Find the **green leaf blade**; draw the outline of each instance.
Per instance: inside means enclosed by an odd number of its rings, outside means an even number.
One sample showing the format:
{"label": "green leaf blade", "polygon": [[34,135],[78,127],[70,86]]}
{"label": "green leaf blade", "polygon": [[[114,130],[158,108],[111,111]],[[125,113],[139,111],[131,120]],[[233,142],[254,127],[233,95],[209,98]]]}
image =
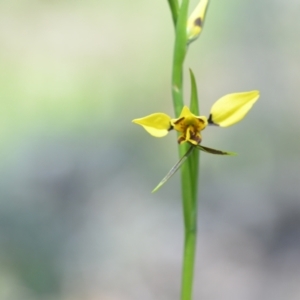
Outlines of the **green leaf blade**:
{"label": "green leaf blade", "polygon": [[199,115],[200,115],[199,109],[199,105],[198,96],[197,87],[195,77],[193,72],[192,69],[189,69],[190,74],[191,86],[191,92],[190,105],[190,109],[192,113],[198,116]]}

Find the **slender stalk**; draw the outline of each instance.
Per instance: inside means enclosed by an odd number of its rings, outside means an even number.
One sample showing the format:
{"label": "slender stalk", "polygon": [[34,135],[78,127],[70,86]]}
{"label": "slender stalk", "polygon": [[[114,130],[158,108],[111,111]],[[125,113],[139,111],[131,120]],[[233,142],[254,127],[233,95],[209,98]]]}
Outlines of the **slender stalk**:
{"label": "slender stalk", "polygon": [[[195,262],[196,252],[197,230],[197,203],[198,205],[197,196],[198,192],[199,158],[200,151],[194,150],[188,159],[187,170],[182,172],[182,177],[183,198],[183,203],[185,222],[185,229],[184,252],[182,275],[182,279],[181,300],[192,300],[193,282]],[[189,191],[185,190],[184,187],[187,183],[186,180],[189,180]],[[197,91],[194,96],[197,97]],[[191,99],[191,103],[193,103],[193,99]],[[195,108],[197,112],[199,108]],[[193,97],[193,91],[191,96]],[[185,179],[183,176],[187,176]]]}
{"label": "slender stalk", "polygon": [[186,27],[187,19],[187,12],[188,8],[189,0],[183,0],[180,8],[176,25],[176,31],[174,51],[173,58],[172,85],[172,89],[173,103],[176,116],[177,118],[182,110],[183,104],[183,65],[186,53],[187,47]]}
{"label": "slender stalk", "polygon": [[[185,236],[182,273],[181,300],[191,300],[192,296],[194,269],[195,262],[196,244],[197,222],[197,189],[198,169],[199,151],[193,151],[193,152],[181,168],[182,201],[183,205],[184,225],[185,229],[184,232]],[[187,44],[186,29],[189,0],[183,0],[179,10],[176,26],[176,34],[173,61],[172,84],[172,92],[174,108],[176,116],[178,117],[183,107],[183,66],[187,48]],[[179,147],[179,153],[181,158],[188,150],[188,145],[185,144]],[[192,92],[193,96],[194,97],[198,95]]]}
{"label": "slender stalk", "polygon": [[[188,300],[192,299],[193,278],[194,274],[195,260],[196,255],[197,221],[197,202],[198,186],[199,164],[199,159],[200,151],[193,151],[188,161],[188,165],[190,176],[191,195],[189,207],[187,207],[188,212],[187,213],[188,222],[186,222],[185,230],[184,253],[182,283],[181,300]],[[199,108],[197,90],[195,78],[193,73],[190,69],[191,89],[191,94],[190,109],[194,114],[199,115]]]}
{"label": "slender stalk", "polygon": [[178,0],[168,0],[168,1],[170,8],[171,12],[174,25],[175,27],[177,22],[178,11],[179,7]]}
{"label": "slender stalk", "polygon": [[196,237],[197,233],[195,228],[195,230],[190,230],[185,232],[184,253],[183,268],[182,279],[181,300],[190,300],[192,299],[193,287],[194,267],[195,263],[196,245]]}

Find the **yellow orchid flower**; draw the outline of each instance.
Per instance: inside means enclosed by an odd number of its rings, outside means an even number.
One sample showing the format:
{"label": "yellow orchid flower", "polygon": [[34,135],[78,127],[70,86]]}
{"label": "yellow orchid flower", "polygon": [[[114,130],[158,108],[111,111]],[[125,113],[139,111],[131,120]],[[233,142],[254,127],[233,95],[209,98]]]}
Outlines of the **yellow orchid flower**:
{"label": "yellow orchid flower", "polygon": [[141,126],[154,137],[162,137],[166,135],[173,129],[180,133],[178,140],[179,145],[186,142],[196,146],[200,149],[204,151],[216,154],[226,154],[224,153],[216,153],[212,151],[220,151],[198,145],[202,142],[201,131],[205,129],[208,124],[212,124],[224,127],[230,126],[238,122],[245,117],[245,116],[259,97],[259,91],[252,91],[248,92],[229,94],[221,98],[212,106],[209,117],[199,116],[194,115],[187,106],[184,106],[180,115],[177,119],[173,119],[169,116],[163,113],[155,113],[139,119],[134,119],[132,122]]}
{"label": "yellow orchid flower", "polygon": [[200,0],[199,4],[197,6],[192,13],[188,19],[187,26],[187,38],[188,44],[197,39],[200,34],[202,30],[205,16],[209,0]]}
{"label": "yellow orchid flower", "polygon": [[200,145],[202,138],[200,132],[205,129],[208,124],[213,125],[217,125],[223,127],[228,127],[238,122],[244,118],[253,105],[259,98],[259,91],[252,91],[248,92],[229,94],[216,101],[212,107],[210,113],[209,118],[194,115],[187,106],[184,106],[179,117],[177,119],[173,119],[169,116],[163,113],[155,113],[143,118],[133,120],[132,122],[140,125],[153,136],[158,137],[162,137],[166,135],[173,129],[179,132],[178,143],[181,144],[187,142],[191,144],[191,146],[181,158],[171,169],[167,174],[154,189],[152,192],[156,191],[169,180],[182,165],[195,148],[212,154],[225,155],[236,155],[235,153],[218,150],[210,148]]}
{"label": "yellow orchid flower", "polygon": [[200,132],[207,126],[208,122],[206,116],[196,116],[192,114],[187,106],[184,106],[180,115],[178,119],[172,119],[167,115],[163,113],[155,113],[150,115],[143,118],[133,120],[132,122],[140,125],[149,133],[153,136],[158,137],[162,137],[168,134],[169,131],[173,129],[181,133],[178,139],[178,143],[180,144],[188,141],[192,144],[196,145],[201,142],[201,137]]}

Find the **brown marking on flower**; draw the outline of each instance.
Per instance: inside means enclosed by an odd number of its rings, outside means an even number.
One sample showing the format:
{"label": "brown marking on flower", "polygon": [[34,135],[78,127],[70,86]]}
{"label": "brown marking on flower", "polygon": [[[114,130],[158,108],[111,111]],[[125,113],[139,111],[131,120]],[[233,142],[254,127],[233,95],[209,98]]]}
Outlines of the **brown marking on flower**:
{"label": "brown marking on flower", "polygon": [[170,126],[168,129],[168,131],[174,130],[172,129],[175,128],[171,125]]}
{"label": "brown marking on flower", "polygon": [[208,123],[211,125],[219,126],[219,125],[213,122],[212,118],[212,114],[210,114],[208,119]]}
{"label": "brown marking on flower", "polygon": [[182,121],[185,117],[182,117],[178,119],[174,122],[173,122],[175,125]]}
{"label": "brown marking on flower", "polygon": [[193,131],[196,129],[192,128],[191,127],[190,134],[190,140],[195,141],[197,145],[198,144],[202,141],[200,140],[202,140],[200,135],[197,131]]}
{"label": "brown marking on flower", "polygon": [[186,140],[185,136],[181,135],[182,136],[179,136],[178,140],[178,144],[180,144],[185,141],[186,141]]}
{"label": "brown marking on flower", "polygon": [[202,140],[200,136],[197,134],[191,137],[192,141],[193,140],[198,144],[200,144]]}
{"label": "brown marking on flower", "polygon": [[197,120],[201,122],[203,124],[205,124],[204,120],[201,118],[197,118]]}
{"label": "brown marking on flower", "polygon": [[201,29],[202,25],[202,20],[200,17],[196,19],[195,18],[194,25],[200,27]]}
{"label": "brown marking on flower", "polygon": [[184,132],[186,128],[185,119],[185,117],[182,117],[180,118],[174,122],[173,121],[173,125],[175,129],[176,130],[180,132]]}

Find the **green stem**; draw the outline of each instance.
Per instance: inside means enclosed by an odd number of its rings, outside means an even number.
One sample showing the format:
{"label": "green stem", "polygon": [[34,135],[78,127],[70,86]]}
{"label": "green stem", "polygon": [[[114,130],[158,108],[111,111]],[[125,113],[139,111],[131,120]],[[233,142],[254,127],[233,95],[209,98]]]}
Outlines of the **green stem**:
{"label": "green stem", "polygon": [[[193,151],[186,163],[181,166],[181,175],[182,197],[185,234],[184,251],[182,275],[181,300],[191,300],[192,296],[194,269],[195,262],[196,244],[197,222],[197,189],[198,169],[199,151]],[[173,61],[172,84],[172,92],[174,108],[176,117],[178,117],[183,107],[183,66],[187,48],[187,44],[186,29],[189,0],[183,0],[179,10],[178,17],[176,24],[176,34]],[[179,147],[179,152],[181,158],[188,150],[189,145],[185,144]],[[170,7],[171,7],[171,1],[169,1]]]}
{"label": "green stem", "polygon": [[187,21],[187,13],[189,0],[183,0],[180,8],[178,17],[176,25],[176,33],[174,50],[173,59],[172,84],[172,89],[173,103],[176,117],[178,117],[182,109],[184,101],[183,100],[183,65],[186,53],[187,47],[186,27]]}
{"label": "green stem", "polygon": [[195,263],[196,245],[196,237],[197,233],[196,228],[195,230],[191,230],[187,232],[185,232],[184,253],[183,267],[182,274],[182,283],[181,296],[181,300],[190,300],[192,299],[193,285],[194,267]]}
{"label": "green stem", "polygon": [[179,7],[178,0],[168,0],[168,1],[170,8],[171,12],[174,25],[175,27],[177,22],[178,11]]}
{"label": "green stem", "polygon": [[[196,252],[197,230],[197,202],[198,178],[199,168],[198,170],[199,152],[201,152],[196,150],[189,156],[187,166],[190,176],[186,176],[187,173],[182,173],[183,202],[185,225],[184,255],[183,261],[182,276],[181,300],[192,300],[194,269]],[[184,188],[187,184],[187,180],[190,180],[190,188],[189,192],[185,192]],[[184,176],[189,179],[184,179],[183,175]]]}
{"label": "green stem", "polygon": [[[191,165],[195,166],[195,162],[198,161],[199,151],[195,150],[188,159],[188,162],[183,166],[182,171],[182,190],[183,202],[184,218],[185,230],[183,263],[182,272],[181,300],[192,300],[193,283],[195,260],[196,249],[197,227],[197,187],[198,169],[192,171]],[[193,176],[191,176],[193,172]]]}

